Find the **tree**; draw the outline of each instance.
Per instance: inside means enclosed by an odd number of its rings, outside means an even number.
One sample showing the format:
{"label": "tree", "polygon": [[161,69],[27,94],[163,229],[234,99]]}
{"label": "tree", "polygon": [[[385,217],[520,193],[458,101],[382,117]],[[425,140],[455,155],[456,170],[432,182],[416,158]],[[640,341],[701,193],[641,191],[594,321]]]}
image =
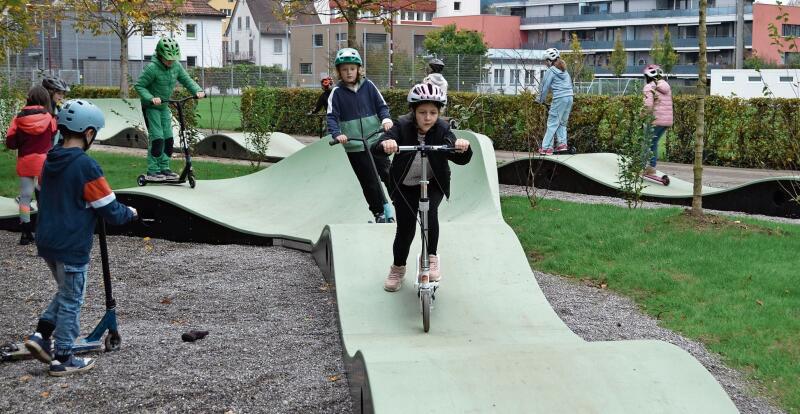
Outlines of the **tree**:
{"label": "tree", "polygon": [[424,42],[425,49],[430,53],[438,55],[484,55],[488,52],[488,48],[483,39],[483,34],[477,31],[457,29],[454,23],[445,26],[438,30],[430,32],[426,35]]}
{"label": "tree", "polygon": [[185,0],[163,0],[156,2],[149,0],[107,0],[103,1],[85,0],[63,0],[64,8],[73,13],[76,21],[75,25],[77,30],[90,32],[94,35],[116,35],[120,41],[120,96],[127,99],[129,90],[128,79],[129,75],[128,62],[128,39],[135,34],[142,34],[147,30],[158,30],[167,32],[180,31],[178,9]]}
{"label": "tree", "polygon": [[697,102],[697,110],[695,138],[695,144],[693,173],[694,177],[693,184],[693,193],[691,213],[693,217],[699,217],[703,215],[702,202],[702,161],[705,130],[704,108],[706,89],[707,53],[707,29],[706,24],[707,0],[700,0],[699,7],[699,28],[698,32],[699,45],[698,84],[699,96]]}
{"label": "tree", "polygon": [[37,33],[40,27],[43,18],[57,18],[58,15],[49,3],[35,4],[38,2],[27,2],[23,0],[0,0],[0,38],[2,42],[0,46],[0,59],[5,60],[8,53],[15,53],[20,52],[38,39]]}
{"label": "tree", "polygon": [[627,62],[627,58],[626,53],[622,39],[621,29],[616,29],[614,49],[611,55],[611,64],[614,75],[618,77],[622,75],[625,70]]}
{"label": "tree", "polygon": [[657,64],[660,59],[662,52],[661,35],[659,29],[654,29],[653,37],[649,54],[650,54],[650,59],[651,63]]}
{"label": "tree", "polygon": [[586,78],[590,78],[592,75],[591,69],[587,68],[585,64],[585,54],[584,54],[579,40],[576,33],[572,33],[571,40],[571,48],[570,52],[564,53],[562,54],[562,58],[565,62],[568,70],[572,77],[573,83],[581,81]]}
{"label": "tree", "polygon": [[658,64],[666,74],[670,73],[677,62],[679,57],[673,46],[669,29],[665,25],[663,39],[661,36],[661,32],[657,30],[654,33],[653,42],[651,46],[650,55],[653,63]]}

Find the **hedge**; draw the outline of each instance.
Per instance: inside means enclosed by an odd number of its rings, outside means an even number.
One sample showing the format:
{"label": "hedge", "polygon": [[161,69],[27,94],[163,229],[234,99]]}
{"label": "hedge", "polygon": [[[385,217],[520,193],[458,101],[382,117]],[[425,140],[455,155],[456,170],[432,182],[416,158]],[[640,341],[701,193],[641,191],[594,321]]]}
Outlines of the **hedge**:
{"label": "hedge", "polygon": [[[800,99],[782,99],[762,98],[748,99],[707,96],[705,105],[706,133],[704,160],[706,165],[758,168],[795,169],[800,165]],[[451,92],[445,115],[460,120],[460,128],[473,130],[491,137],[497,150],[527,151],[530,143],[534,148],[544,135],[546,115],[544,107],[536,103],[533,95],[480,95],[473,93]],[[638,111],[641,106],[641,98],[632,95],[620,97],[577,95],[568,126],[569,140],[582,152],[615,152],[619,145],[619,133],[630,111]],[[243,92],[241,108],[243,121],[262,114],[252,113],[252,100],[265,98],[270,94],[278,94],[275,98],[284,103],[282,113],[277,121],[276,130],[290,134],[317,135],[321,122],[319,118],[305,115],[314,106],[320,90],[275,88],[248,88]],[[693,159],[697,96],[673,96],[675,125],[669,130],[665,140],[666,152],[661,159],[689,164]],[[393,89],[382,92],[394,117],[407,112],[406,91]]]}

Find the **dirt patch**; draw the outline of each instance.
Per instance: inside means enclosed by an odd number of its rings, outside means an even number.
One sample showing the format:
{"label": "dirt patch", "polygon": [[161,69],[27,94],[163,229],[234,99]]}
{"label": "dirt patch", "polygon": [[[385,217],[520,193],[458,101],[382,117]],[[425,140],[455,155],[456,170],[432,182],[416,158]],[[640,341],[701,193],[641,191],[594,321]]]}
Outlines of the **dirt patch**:
{"label": "dirt patch", "polygon": [[682,229],[688,230],[690,229],[696,232],[706,232],[715,231],[734,230],[739,232],[763,234],[773,236],[786,236],[788,232],[779,228],[771,228],[744,222],[740,220],[711,214],[705,214],[701,216],[693,216],[690,209],[686,209],[679,215],[667,218],[668,223]]}

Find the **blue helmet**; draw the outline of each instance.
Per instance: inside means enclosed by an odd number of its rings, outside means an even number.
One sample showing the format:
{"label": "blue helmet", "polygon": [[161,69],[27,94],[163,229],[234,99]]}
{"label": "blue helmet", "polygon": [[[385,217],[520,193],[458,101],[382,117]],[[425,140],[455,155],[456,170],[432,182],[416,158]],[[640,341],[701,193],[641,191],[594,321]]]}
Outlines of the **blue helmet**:
{"label": "blue helmet", "polygon": [[103,113],[97,106],[86,100],[80,99],[73,99],[66,102],[57,115],[57,125],[75,133],[83,133],[89,128],[94,129],[96,133],[105,126],[105,122]]}

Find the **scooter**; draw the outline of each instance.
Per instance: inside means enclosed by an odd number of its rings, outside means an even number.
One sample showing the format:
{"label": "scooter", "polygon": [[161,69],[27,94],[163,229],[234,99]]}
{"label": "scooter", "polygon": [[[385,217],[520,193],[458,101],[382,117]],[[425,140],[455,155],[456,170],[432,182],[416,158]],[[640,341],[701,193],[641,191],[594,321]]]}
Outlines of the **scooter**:
{"label": "scooter", "polygon": [[185,160],[185,165],[178,179],[170,180],[156,181],[147,179],[147,176],[143,174],[138,176],[137,183],[140,187],[149,184],[168,184],[172,185],[181,184],[188,182],[191,188],[195,188],[196,183],[192,166],[191,156],[189,150],[189,146],[186,137],[184,111],[184,105],[186,101],[193,99],[199,99],[195,96],[190,96],[185,98],[177,100],[167,100],[166,103],[175,105],[178,113],[179,127],[180,125],[179,133],[181,145],[181,151],[183,152]]}
{"label": "scooter", "polygon": [[660,175],[662,176],[654,175],[644,174],[643,173],[642,178],[647,180],[653,182],[666,186],[670,185],[670,180],[668,176],[666,175]]}
{"label": "scooter", "polygon": [[[105,222],[101,217],[98,221],[99,229],[99,240],[105,296],[106,311],[103,317],[94,329],[87,337],[76,340],[73,349],[74,353],[94,352],[103,349],[107,352],[120,350],[122,339],[118,330],[118,324],[116,314],[116,303],[113,297],[109,264]],[[0,362],[14,361],[34,358],[22,343],[8,343],[0,346]]]}

